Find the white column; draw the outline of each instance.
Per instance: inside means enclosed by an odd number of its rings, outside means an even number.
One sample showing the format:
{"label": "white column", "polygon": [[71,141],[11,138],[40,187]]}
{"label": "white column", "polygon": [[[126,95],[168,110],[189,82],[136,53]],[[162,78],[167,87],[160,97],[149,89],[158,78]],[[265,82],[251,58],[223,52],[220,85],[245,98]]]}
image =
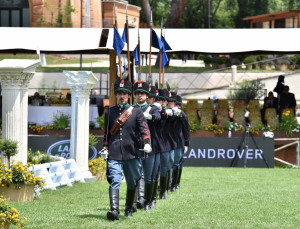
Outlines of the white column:
{"label": "white column", "polygon": [[236,65],[232,65],[231,67],[232,71],[232,84],[235,84],[236,82],[237,67]]}
{"label": "white column", "polygon": [[71,118],[71,132],[70,153],[70,157],[75,160],[84,178],[90,178],[91,174],[88,169],[89,143],[89,99],[91,90],[95,84],[98,80],[92,72],[86,71],[64,71],[64,73],[67,77],[67,84],[71,91],[72,96],[71,103],[71,111],[72,109]]}
{"label": "white column", "polygon": [[[16,160],[20,161],[24,164],[27,163],[27,149],[28,145],[27,141],[28,135],[27,137],[28,132],[27,128],[28,124],[28,86],[30,81],[34,75],[35,69],[40,60],[7,59],[0,61],[0,78],[2,89],[2,139],[10,139],[18,142],[18,154],[13,157],[11,161]],[[7,159],[5,157],[3,162],[7,163]]]}

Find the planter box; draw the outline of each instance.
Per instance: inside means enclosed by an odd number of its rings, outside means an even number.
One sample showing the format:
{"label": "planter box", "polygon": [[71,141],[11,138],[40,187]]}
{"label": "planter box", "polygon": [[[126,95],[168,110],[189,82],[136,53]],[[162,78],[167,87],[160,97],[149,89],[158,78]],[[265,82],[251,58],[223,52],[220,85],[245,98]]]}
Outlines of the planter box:
{"label": "planter box", "polygon": [[34,197],[34,185],[21,185],[21,188],[19,189],[16,188],[14,184],[12,184],[8,187],[0,187],[0,194],[4,196],[8,201],[21,202],[23,202],[32,201]]}
{"label": "planter box", "polygon": [[7,223],[7,222],[2,226],[0,226],[0,229],[10,229],[10,223]]}

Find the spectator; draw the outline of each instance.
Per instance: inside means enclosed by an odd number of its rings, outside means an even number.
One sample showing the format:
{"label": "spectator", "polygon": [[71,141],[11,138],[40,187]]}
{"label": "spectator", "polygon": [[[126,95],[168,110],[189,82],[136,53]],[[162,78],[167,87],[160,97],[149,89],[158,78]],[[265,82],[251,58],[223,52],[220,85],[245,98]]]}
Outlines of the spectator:
{"label": "spectator", "polygon": [[276,86],[273,91],[276,92],[277,92],[277,96],[279,99],[280,94],[283,92],[284,82],[284,76],[282,75],[281,74],[278,78],[278,80]]}
{"label": "spectator", "polygon": [[294,94],[289,92],[289,85],[288,87],[287,85],[283,87],[283,91],[281,95],[280,94],[279,107],[280,116],[282,111],[282,110],[286,108],[290,108],[293,109],[295,116],[295,111],[296,103],[295,96]]}
{"label": "spectator", "polygon": [[35,92],[31,102],[32,107],[33,106],[42,106],[43,104],[43,102],[41,98],[40,97],[39,93],[37,92]]}
{"label": "spectator", "polygon": [[100,95],[99,90],[94,90],[93,95],[91,97],[91,104],[96,104],[98,109],[98,115],[99,117],[103,115],[104,112],[103,97]]}
{"label": "spectator", "polygon": [[265,110],[268,108],[275,108],[277,113],[278,113],[278,98],[274,97],[273,93],[271,90],[268,94],[268,96],[264,98],[264,104],[262,109],[261,110],[262,121],[265,125],[266,124],[265,120],[264,116],[265,118]]}

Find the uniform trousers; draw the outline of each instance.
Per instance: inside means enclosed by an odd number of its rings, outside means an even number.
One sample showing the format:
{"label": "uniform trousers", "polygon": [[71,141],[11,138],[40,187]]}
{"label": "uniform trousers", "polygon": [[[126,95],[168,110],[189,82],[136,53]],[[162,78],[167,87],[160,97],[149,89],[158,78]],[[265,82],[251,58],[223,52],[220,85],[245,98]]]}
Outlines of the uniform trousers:
{"label": "uniform trousers", "polygon": [[124,160],[108,160],[107,163],[108,174],[107,175],[108,180],[112,189],[120,189],[120,185],[122,181],[122,173],[124,173],[127,185],[127,189],[131,190],[135,189],[137,185],[137,181],[141,178],[141,170],[142,166],[141,159],[139,158],[134,158],[136,159]]}
{"label": "uniform trousers", "polygon": [[160,176],[163,177],[167,176],[167,172],[172,168],[174,161],[174,150],[170,150],[172,151],[164,152],[160,153]]}
{"label": "uniform trousers", "polygon": [[142,160],[143,169],[142,176],[143,179],[146,184],[150,184],[157,180],[159,167],[160,163],[160,155],[159,153],[157,154],[153,154],[149,156]]}
{"label": "uniform trousers", "polygon": [[183,150],[182,148],[178,148],[174,150],[174,159],[173,170],[177,170],[180,169],[180,162],[182,158],[183,154]]}

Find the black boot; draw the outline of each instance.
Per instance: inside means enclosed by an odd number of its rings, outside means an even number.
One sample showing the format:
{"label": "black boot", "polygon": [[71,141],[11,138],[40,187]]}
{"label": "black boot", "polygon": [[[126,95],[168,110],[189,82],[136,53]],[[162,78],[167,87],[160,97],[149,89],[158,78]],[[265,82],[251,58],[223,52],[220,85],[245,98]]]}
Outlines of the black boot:
{"label": "black boot", "polygon": [[158,181],[155,181],[154,184],[152,195],[152,204],[150,205],[155,206],[156,206],[156,201],[158,186]]}
{"label": "black boot", "polygon": [[140,181],[138,183],[137,189],[138,193],[138,197],[137,206],[138,209],[143,209],[145,200],[144,197],[144,192],[145,186],[144,179],[140,179]]}
{"label": "black boot", "polygon": [[109,190],[110,206],[111,210],[107,212],[107,217],[108,219],[113,221],[115,220],[119,220],[119,191],[120,190],[116,189],[109,188]]}
{"label": "black boot", "polygon": [[165,196],[166,191],[167,181],[167,177],[160,177],[160,191],[159,195],[160,199],[166,199],[166,194]]}
{"label": "black boot", "polygon": [[150,211],[151,209],[151,205],[153,190],[154,184],[152,183],[150,184],[145,184],[145,199],[144,210],[146,211]]}
{"label": "black boot", "polygon": [[136,187],[135,197],[134,198],[133,209],[133,213],[137,212],[137,189]]}
{"label": "black boot", "polygon": [[166,195],[168,195],[168,192],[170,188],[170,179],[171,173],[170,169],[167,173],[167,177],[166,190]]}
{"label": "black boot", "polygon": [[180,187],[180,183],[182,172],[182,168],[180,168],[179,171],[178,179],[177,180],[176,189],[179,189]]}
{"label": "black boot", "polygon": [[179,173],[179,170],[178,169],[176,170],[173,169],[172,177],[171,188],[171,192],[175,192],[176,191],[176,187]]}
{"label": "black boot", "polygon": [[125,217],[132,217],[133,210],[133,206],[136,190],[137,189],[131,190],[127,189],[126,197],[125,212]]}

